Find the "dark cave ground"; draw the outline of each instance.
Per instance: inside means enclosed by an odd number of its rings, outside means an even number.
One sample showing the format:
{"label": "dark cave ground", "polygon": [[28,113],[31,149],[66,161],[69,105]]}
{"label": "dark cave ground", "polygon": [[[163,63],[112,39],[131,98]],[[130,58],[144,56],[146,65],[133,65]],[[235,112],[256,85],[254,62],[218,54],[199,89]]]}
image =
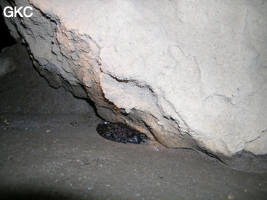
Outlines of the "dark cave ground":
{"label": "dark cave ground", "polygon": [[95,128],[99,121],[95,118],[63,115],[2,115],[2,121],[6,122],[1,125],[0,146],[0,181],[0,199],[267,199],[267,175],[249,173],[233,170],[222,164],[204,157],[192,151],[184,150],[174,150],[145,145],[127,144],[118,143],[106,140],[96,133]]}
{"label": "dark cave ground", "polygon": [[267,173],[252,173],[235,170],[230,168],[218,161],[191,150],[168,149],[161,146],[155,146],[118,143],[106,140],[96,133],[96,126],[102,120],[95,115],[94,111],[85,101],[76,99],[62,88],[56,89],[49,87],[47,83],[33,68],[25,50],[20,46],[14,46],[1,54],[0,59],[9,58],[17,68],[4,77],[0,77],[0,199],[128,199],[233,199],[267,199]]}

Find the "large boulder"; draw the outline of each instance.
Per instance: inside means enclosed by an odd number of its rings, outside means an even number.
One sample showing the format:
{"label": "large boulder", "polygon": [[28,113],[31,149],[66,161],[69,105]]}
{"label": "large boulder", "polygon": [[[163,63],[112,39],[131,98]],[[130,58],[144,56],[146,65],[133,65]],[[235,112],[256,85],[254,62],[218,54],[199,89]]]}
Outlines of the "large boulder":
{"label": "large boulder", "polygon": [[[151,0],[81,1],[72,1],[60,0],[54,1],[22,0],[13,2],[17,6],[33,6],[33,17],[6,18],[6,22],[13,36],[21,39],[27,45],[35,66],[42,75],[46,77],[52,86],[57,87],[63,86],[78,97],[91,99],[95,104],[99,115],[107,120],[123,122],[147,134],[151,139],[155,139],[167,147],[176,148],[192,148],[202,150],[216,156],[231,156],[243,151],[250,152],[256,155],[263,155],[267,153],[267,42],[267,1],[219,1]],[[5,0],[0,2],[3,8],[9,5]]]}

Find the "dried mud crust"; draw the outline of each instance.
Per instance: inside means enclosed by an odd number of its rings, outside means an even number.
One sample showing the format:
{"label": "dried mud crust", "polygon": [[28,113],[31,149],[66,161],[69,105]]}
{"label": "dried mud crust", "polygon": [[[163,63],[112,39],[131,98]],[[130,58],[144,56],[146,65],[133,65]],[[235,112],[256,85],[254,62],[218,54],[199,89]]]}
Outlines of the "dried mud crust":
{"label": "dried mud crust", "polygon": [[109,140],[124,143],[133,143],[138,144],[142,143],[143,144],[147,144],[148,138],[146,135],[132,128],[125,124],[121,123],[104,122],[99,124],[98,125],[96,129],[97,131],[100,135],[101,136]]}

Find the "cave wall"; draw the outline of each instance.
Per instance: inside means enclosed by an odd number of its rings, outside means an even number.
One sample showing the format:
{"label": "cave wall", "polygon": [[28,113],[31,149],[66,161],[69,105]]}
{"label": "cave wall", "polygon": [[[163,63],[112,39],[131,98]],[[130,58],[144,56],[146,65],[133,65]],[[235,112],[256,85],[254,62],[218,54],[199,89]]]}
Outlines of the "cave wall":
{"label": "cave wall", "polygon": [[[107,120],[124,122],[145,133],[153,140],[154,138],[167,147],[176,148],[190,148],[201,149],[215,155],[231,156],[243,150],[258,155],[267,154],[267,84],[266,80],[267,74],[267,1],[189,1],[179,0],[169,1],[165,0],[129,1],[52,1],[24,0],[22,1],[11,1],[12,6],[33,6],[33,16],[29,18],[5,18],[12,35],[26,43],[35,67],[49,82],[54,87],[63,86],[78,97],[91,99],[95,104],[98,114]],[[2,0],[0,4],[4,7],[10,4]]]}
{"label": "cave wall", "polygon": [[95,117],[95,112],[93,108],[87,100],[75,98],[71,93],[62,88],[53,88],[49,86],[47,82],[34,68],[26,48],[24,45],[18,43],[9,47],[4,48],[0,55],[0,115],[11,114],[15,116],[18,115],[39,115],[48,115],[50,114],[62,116],[68,114],[74,116],[80,116]]}

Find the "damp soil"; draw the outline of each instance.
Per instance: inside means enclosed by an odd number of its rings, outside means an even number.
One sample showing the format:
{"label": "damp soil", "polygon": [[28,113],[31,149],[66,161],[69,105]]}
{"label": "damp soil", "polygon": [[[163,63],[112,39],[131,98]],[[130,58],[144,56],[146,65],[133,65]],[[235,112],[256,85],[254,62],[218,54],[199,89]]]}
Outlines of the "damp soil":
{"label": "damp soil", "polygon": [[1,114],[0,137],[0,199],[7,199],[125,199],[228,199],[267,199],[267,173],[251,173],[234,170],[221,163],[206,156],[190,150],[167,149],[159,145],[151,145],[125,144],[107,140],[99,135],[96,131],[97,124],[101,122],[99,118],[82,115],[16,114]]}

